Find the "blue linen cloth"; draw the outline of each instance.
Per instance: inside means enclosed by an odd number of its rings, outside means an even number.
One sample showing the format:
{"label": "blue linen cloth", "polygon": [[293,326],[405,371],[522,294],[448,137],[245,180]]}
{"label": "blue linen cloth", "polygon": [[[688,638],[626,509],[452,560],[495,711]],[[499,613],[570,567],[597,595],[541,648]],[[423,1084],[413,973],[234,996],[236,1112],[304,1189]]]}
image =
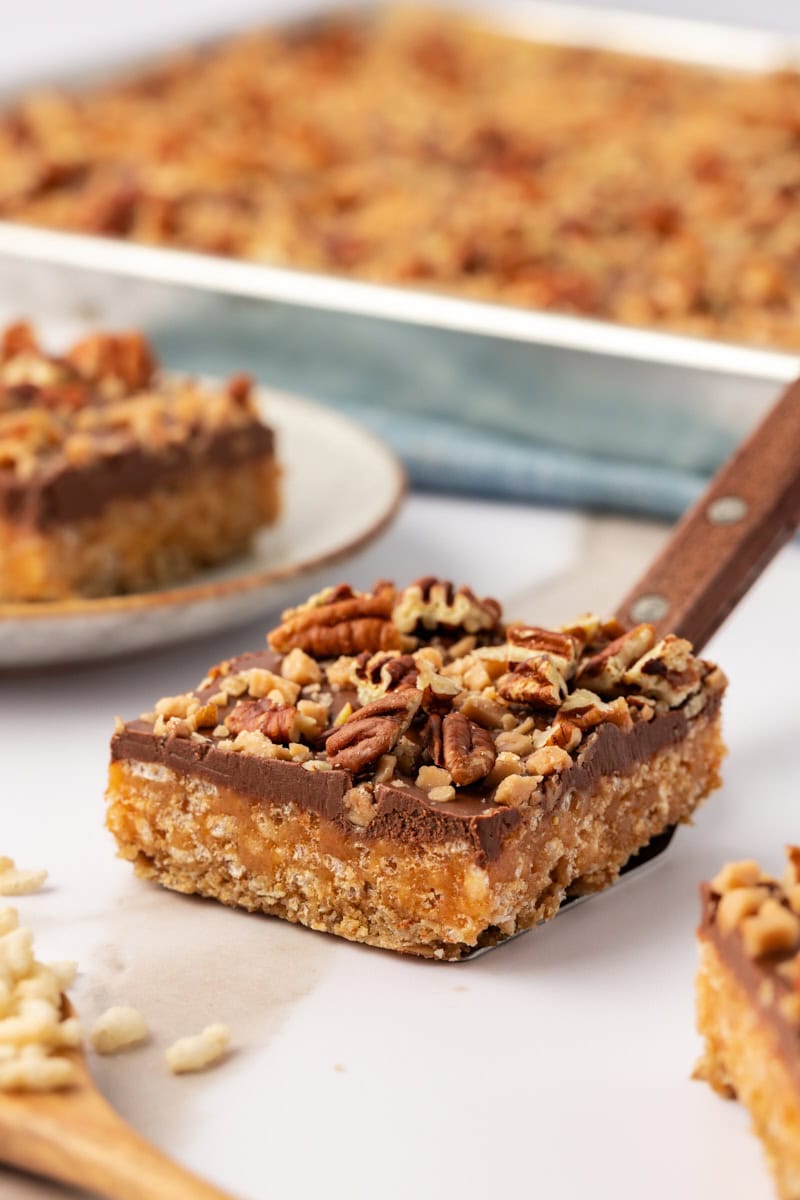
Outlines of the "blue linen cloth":
{"label": "blue linen cloth", "polygon": [[366,425],[393,447],[407,468],[412,486],[423,489],[635,513],[674,520],[698,497],[711,473],[729,455],[739,435],[697,410],[667,403],[640,405],[635,397],[622,397],[602,378],[583,392],[563,388],[526,344],[262,303],[216,299],[203,311],[189,306],[183,317],[168,313],[153,331],[164,363],[174,368],[217,375],[243,370],[253,373],[262,383],[332,405]]}

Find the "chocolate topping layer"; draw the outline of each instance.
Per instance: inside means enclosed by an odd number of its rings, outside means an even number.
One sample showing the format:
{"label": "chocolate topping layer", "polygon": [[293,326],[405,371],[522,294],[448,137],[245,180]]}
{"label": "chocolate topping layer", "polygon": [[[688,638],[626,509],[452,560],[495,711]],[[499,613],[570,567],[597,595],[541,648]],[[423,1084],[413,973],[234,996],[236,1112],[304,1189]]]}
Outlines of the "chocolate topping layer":
{"label": "chocolate topping layer", "polygon": [[273,431],[255,420],[249,424],[211,434],[201,431],[182,444],[170,446],[157,454],[150,453],[138,446],[95,461],[84,467],[63,464],[53,467],[25,482],[8,472],[0,471],[0,514],[12,521],[39,529],[70,522],[97,514],[108,502],[118,497],[137,495],[181,481],[187,471],[196,466],[231,466],[275,452]]}
{"label": "chocolate topping layer", "polygon": [[[740,932],[736,929],[726,934],[722,933],[716,921],[716,913],[720,898],[705,882],[701,887],[701,918],[697,936],[711,944],[725,966],[745,993],[764,1026],[770,1031],[782,1060],[795,1085],[800,1089],[800,1037],[797,1027],[781,1012],[777,999],[793,991],[792,984],[775,969],[793,955],[781,954],[755,959],[748,956],[744,949]],[[766,980],[772,986],[774,998],[770,1004],[764,1004],[760,997],[760,991]]]}
{"label": "chocolate topping layer", "polygon": [[[178,772],[231,788],[258,802],[269,804],[292,803],[315,812],[360,839],[394,838],[405,843],[439,843],[463,837],[472,842],[481,862],[496,860],[521,820],[520,809],[491,804],[476,790],[460,794],[456,801],[436,803],[410,781],[375,786],[376,812],[368,827],[355,831],[347,818],[344,800],[354,781],[350,772],[339,769],[320,772],[308,772],[301,764],[217,749],[212,742],[156,735],[147,721],[134,721],[112,737],[111,759],[158,763]],[[570,792],[593,792],[600,777],[612,773],[628,774],[658,750],[682,740],[690,723],[680,710],[656,716],[650,722],[639,722],[625,732],[610,724],[601,725],[588,739],[575,765],[558,776],[550,777],[541,788],[542,801],[550,810]],[[266,651],[234,660],[236,669],[260,666],[273,670],[280,657]],[[706,713],[715,712],[720,699],[710,696]],[[213,686],[198,694],[204,697],[217,689]]]}

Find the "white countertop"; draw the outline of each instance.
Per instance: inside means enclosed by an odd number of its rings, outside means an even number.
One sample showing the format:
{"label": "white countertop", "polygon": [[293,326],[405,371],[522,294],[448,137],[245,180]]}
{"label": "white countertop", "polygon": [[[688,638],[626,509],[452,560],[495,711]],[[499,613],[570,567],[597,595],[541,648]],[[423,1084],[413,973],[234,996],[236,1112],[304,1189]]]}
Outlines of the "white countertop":
{"label": "white countertop", "polygon": [[[134,878],[104,830],[102,793],[113,714],[135,715],[160,695],[190,686],[210,663],[240,648],[258,645],[271,621],[141,660],[0,682],[2,789],[0,852],[51,872],[47,890],[18,902],[24,921],[35,927],[41,956],[79,960],[75,999],[86,1023],[111,1002],[139,1005],[155,1032],[151,1045],[116,1058],[91,1060],[100,1086],[125,1117],[173,1156],[247,1200],[324,1197],[334,1200],[452,1196],[464,1200],[511,1196],[614,1197],[618,1200],[768,1199],[773,1192],[745,1112],[688,1078],[700,1046],[692,1024],[698,884],[728,858],[754,855],[778,868],[784,843],[797,837],[797,670],[788,669],[796,636],[800,549],[786,549],[709,648],[730,675],[725,785],[654,871],[582,906],[486,957],[461,965],[412,961],[165,891]],[[413,496],[396,525],[346,573],[358,584],[387,574],[402,581],[432,570],[498,593],[512,614],[548,621],[592,606],[609,610],[665,533],[658,526],[483,503]],[[203,1076],[171,1078],[162,1064],[167,1043],[214,1020],[230,1024],[236,1049],[229,1060]],[[2,1200],[29,1200],[61,1193],[0,1171]]]}

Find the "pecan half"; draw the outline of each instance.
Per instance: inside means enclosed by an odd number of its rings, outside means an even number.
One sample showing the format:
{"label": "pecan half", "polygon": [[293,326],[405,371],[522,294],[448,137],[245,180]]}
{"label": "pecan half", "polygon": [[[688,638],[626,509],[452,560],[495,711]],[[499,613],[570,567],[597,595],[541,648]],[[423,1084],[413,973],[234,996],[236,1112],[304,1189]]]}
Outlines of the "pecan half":
{"label": "pecan half", "polygon": [[552,658],[547,654],[541,654],[516,665],[511,672],[503,676],[497,681],[496,688],[498,694],[509,701],[527,704],[535,707],[558,708],[567,695],[567,684]]}
{"label": "pecan half", "polygon": [[223,723],[233,735],[243,731],[258,731],[275,742],[286,743],[299,741],[300,723],[297,707],[280,704],[265,698],[257,700],[239,701]]}
{"label": "pecan half", "polygon": [[495,764],[496,750],[491,734],[484,728],[471,721],[460,712],[451,712],[443,719],[442,734],[444,763],[456,785],[466,786],[489,774]]}
{"label": "pecan half", "polygon": [[501,606],[492,598],[478,599],[470,589],[464,586],[455,589],[452,583],[429,576],[420,579],[410,585],[398,597],[392,614],[394,623],[401,632],[411,634],[420,626],[429,631],[442,627],[461,630],[468,634],[493,630],[498,624],[501,614]]}
{"label": "pecan half", "polygon": [[329,736],[326,745],[327,758],[333,766],[357,772],[392,750],[415,716],[421,701],[421,693],[415,689],[404,689],[379,698],[355,711],[347,721]]}
{"label": "pecan half", "polygon": [[617,637],[601,650],[584,661],[579,668],[577,681],[579,686],[591,689],[603,696],[614,694],[622,682],[625,672],[655,644],[654,627],[650,624],[641,624]]}
{"label": "pecan half", "polygon": [[562,675],[568,680],[574,673],[583,643],[579,638],[567,632],[546,629],[539,627],[523,625],[515,625],[507,630],[507,640],[510,645],[520,647],[533,653],[546,653],[552,658]]}
{"label": "pecan half", "polygon": [[347,585],[325,590],[302,606],[284,611],[282,624],[268,635],[270,647],[280,653],[287,653],[297,647],[317,658],[323,658],[403,648],[403,638],[390,620],[396,592],[392,584],[383,583],[372,593],[356,593]]}
{"label": "pecan half", "polygon": [[75,344],[66,355],[67,360],[83,378],[93,381],[118,380],[130,393],[145,388],[151,381],[156,369],[156,363],[148,344],[139,333],[117,334],[93,334]]}

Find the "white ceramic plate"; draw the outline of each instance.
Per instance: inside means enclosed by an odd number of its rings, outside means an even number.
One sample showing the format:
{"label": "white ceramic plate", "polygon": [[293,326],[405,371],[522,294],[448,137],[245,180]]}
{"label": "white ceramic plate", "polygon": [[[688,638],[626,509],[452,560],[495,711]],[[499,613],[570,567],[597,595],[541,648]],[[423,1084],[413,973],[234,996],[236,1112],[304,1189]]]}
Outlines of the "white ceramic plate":
{"label": "white ceramic plate", "polygon": [[37,666],[113,657],[184,640],[270,614],[330,582],[330,567],[373,540],[393,518],[402,499],[405,483],[402,468],[391,452],[370,433],[333,410],[297,397],[262,391],[263,414],[277,432],[278,451],[284,470],[284,512],[277,526],[259,535],[250,554],[226,565],[198,573],[183,584],[166,590],[116,597],[41,604],[0,604],[0,668]]}

